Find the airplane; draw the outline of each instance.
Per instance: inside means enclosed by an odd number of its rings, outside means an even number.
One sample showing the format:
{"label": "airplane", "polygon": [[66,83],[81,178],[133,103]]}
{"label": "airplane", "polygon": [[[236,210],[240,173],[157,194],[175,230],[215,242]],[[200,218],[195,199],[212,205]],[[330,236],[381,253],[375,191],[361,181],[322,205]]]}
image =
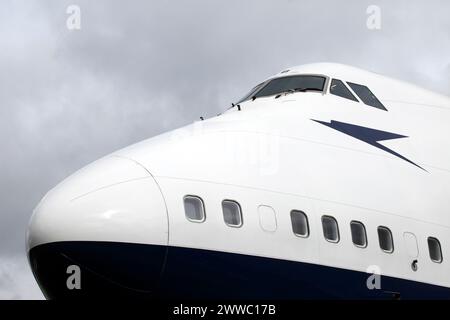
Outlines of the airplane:
{"label": "airplane", "polygon": [[450,299],[450,98],[407,83],[354,67],[332,63],[315,63],[289,68],[266,79],[221,114],[151,138],[107,155],[76,172],[47,193],[34,210],[27,230],[27,254],[33,274],[46,298],[124,297],[154,299]]}

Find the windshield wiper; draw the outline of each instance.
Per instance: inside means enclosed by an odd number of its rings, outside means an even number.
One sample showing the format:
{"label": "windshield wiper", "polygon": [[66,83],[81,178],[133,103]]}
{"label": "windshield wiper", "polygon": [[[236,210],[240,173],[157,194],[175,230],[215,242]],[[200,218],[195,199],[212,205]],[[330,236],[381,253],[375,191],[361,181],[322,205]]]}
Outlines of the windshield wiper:
{"label": "windshield wiper", "polygon": [[[277,99],[278,98],[283,94],[299,92],[299,91],[303,91],[302,92],[306,90],[305,88],[297,88],[293,89],[289,89],[278,94],[277,95],[275,98]],[[251,99],[252,99],[253,102],[256,98],[263,97],[265,96],[261,96],[257,97],[255,94]]]}
{"label": "windshield wiper", "polygon": [[291,94],[297,92],[315,91],[323,91],[317,88],[296,88],[294,89],[290,89],[282,92],[276,95],[275,98],[276,99],[280,98],[284,93],[284,95],[288,94]]}

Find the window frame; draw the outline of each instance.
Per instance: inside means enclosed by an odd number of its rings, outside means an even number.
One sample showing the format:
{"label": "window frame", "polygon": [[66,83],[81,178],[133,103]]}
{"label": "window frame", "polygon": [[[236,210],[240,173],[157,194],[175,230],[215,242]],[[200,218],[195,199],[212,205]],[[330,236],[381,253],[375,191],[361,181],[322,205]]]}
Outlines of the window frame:
{"label": "window frame", "polygon": [[[235,200],[228,199],[224,199],[221,203],[222,211],[222,216],[226,225],[229,227],[236,228],[241,228],[243,225],[243,215],[241,206],[239,202]],[[223,206],[224,202],[226,202],[233,203],[237,205],[239,211],[240,223],[239,225],[235,225],[227,223],[225,219],[224,211]]]}
{"label": "window frame", "polygon": [[[441,264],[443,261],[442,247],[440,241],[435,237],[430,237],[430,235],[427,239],[428,250],[430,259],[433,263]],[[429,242],[430,240],[434,241],[438,244],[440,256],[440,260],[434,260],[431,256],[431,252]]]}
{"label": "window frame", "polygon": [[[205,222],[206,218],[206,212],[205,205],[203,199],[199,196],[188,194],[183,197],[183,203],[184,213],[187,220],[194,223],[201,223]],[[185,202],[187,198],[196,199],[200,201],[202,206],[201,206],[203,214],[203,218],[202,220],[192,219],[188,217],[186,208],[185,203]]]}
{"label": "window frame", "polygon": [[[355,247],[363,249],[368,247],[368,242],[367,231],[365,225],[361,221],[353,220],[350,223],[350,227],[352,242]],[[352,229],[352,225],[354,224],[358,224],[356,225],[362,226],[362,228],[364,232],[365,245],[359,245],[354,242],[353,234]]]}
{"label": "window frame", "polygon": [[[295,236],[301,238],[307,238],[310,236],[310,232],[309,221],[307,214],[303,211],[301,210],[294,209],[290,211],[291,225],[292,231]],[[302,214],[305,218],[306,222],[306,234],[304,235],[299,234],[295,232],[294,227],[293,220],[292,218],[293,214],[297,214],[298,213]]]}
{"label": "window frame", "polygon": [[[391,254],[394,253],[395,249],[394,240],[392,231],[388,227],[384,226],[378,226],[377,229],[378,240],[379,244],[379,248],[385,253]],[[392,250],[386,250],[382,248],[380,240],[381,239],[380,236],[379,230],[385,230],[389,232],[391,242]]]}
{"label": "window frame", "polygon": [[[328,242],[336,244],[340,242],[340,234],[339,225],[337,219],[332,216],[328,215],[322,215],[321,220],[322,228],[324,239]],[[324,222],[323,224],[324,218],[329,218],[335,222],[337,233],[337,240],[331,240],[326,237],[324,227]]]}

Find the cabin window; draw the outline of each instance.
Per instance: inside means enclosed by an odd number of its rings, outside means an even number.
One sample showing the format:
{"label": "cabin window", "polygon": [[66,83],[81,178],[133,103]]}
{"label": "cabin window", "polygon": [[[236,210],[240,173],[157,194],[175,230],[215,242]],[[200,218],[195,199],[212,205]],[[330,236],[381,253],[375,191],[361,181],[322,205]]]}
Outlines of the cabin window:
{"label": "cabin window", "polygon": [[431,260],[436,263],[441,263],[443,259],[442,254],[441,246],[439,240],[435,238],[431,237],[428,238],[428,243],[429,253]]}
{"label": "cabin window", "polygon": [[331,82],[330,91],[331,94],[344,98],[354,101],[359,102],[356,98],[341,80],[335,79],[334,78]]}
{"label": "cabin window", "polygon": [[378,99],[370,90],[367,86],[362,85],[349,82],[346,83],[351,87],[351,88],[365,104],[373,107],[387,111],[387,110],[384,106]]}
{"label": "cabin window", "polygon": [[291,220],[293,233],[297,236],[305,238],[309,236],[309,228],[308,219],[305,213],[301,211],[296,210],[292,210],[294,211],[291,211]]}
{"label": "cabin window", "polygon": [[339,233],[338,224],[335,218],[334,218],[330,216],[322,216],[322,222],[323,232],[324,236],[327,241],[335,243],[339,242]]}
{"label": "cabin window", "polygon": [[378,235],[380,248],[385,252],[388,253],[392,253],[394,250],[394,246],[392,234],[389,228],[383,226],[379,226],[378,229]]}
{"label": "cabin window", "polygon": [[352,241],[354,245],[358,247],[363,248],[367,247],[367,236],[364,224],[358,221],[352,221],[350,224],[351,229]]}
{"label": "cabin window", "polygon": [[201,222],[205,221],[205,212],[203,200],[200,197],[196,196],[188,195],[184,197],[184,203],[185,215],[188,220],[194,222]]}
{"label": "cabin window", "polygon": [[241,208],[238,202],[231,200],[226,200],[222,201],[222,207],[224,220],[227,225],[231,227],[241,227],[242,225],[242,213]]}

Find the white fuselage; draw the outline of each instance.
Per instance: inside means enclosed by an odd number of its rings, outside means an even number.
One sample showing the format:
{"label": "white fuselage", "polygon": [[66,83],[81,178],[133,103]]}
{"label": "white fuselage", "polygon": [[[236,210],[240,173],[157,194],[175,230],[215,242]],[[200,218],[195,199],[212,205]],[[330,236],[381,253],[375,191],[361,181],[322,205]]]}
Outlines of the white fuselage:
{"label": "white fuselage", "polygon": [[[450,293],[449,259],[450,255],[450,104],[449,99],[401,82],[349,67],[329,64],[301,66],[277,77],[296,74],[318,74],[326,77],[326,89],[322,92],[297,92],[248,100],[218,116],[150,139],[116,152],[79,171],[47,194],[36,209],[29,229],[29,250],[49,243],[78,242],[113,242],[163,246],[170,248],[183,248],[271,259],[363,274],[378,273],[390,279],[400,279],[402,286],[383,288],[383,280],[379,289],[402,294],[403,283],[426,285]],[[386,107],[386,111],[330,94],[331,78],[367,85]],[[372,143],[369,137],[354,136],[326,125],[332,121],[400,135],[405,137]],[[186,219],[183,198],[188,195],[200,197],[204,204],[205,219],[201,223]],[[242,227],[231,227],[225,223],[221,203],[226,199],[238,202],[242,212]],[[309,225],[308,238],[294,235],[290,214],[293,209],[306,213]],[[334,216],[339,226],[339,239],[337,243],[324,239],[322,216]],[[350,227],[352,221],[363,222],[367,235],[367,246],[363,248],[354,245]],[[394,247],[393,252],[387,253],[380,248],[378,230],[380,226],[389,228],[392,233]],[[438,262],[430,260],[428,237],[440,240],[442,261]],[[239,274],[240,268],[235,266],[234,272]]]}

